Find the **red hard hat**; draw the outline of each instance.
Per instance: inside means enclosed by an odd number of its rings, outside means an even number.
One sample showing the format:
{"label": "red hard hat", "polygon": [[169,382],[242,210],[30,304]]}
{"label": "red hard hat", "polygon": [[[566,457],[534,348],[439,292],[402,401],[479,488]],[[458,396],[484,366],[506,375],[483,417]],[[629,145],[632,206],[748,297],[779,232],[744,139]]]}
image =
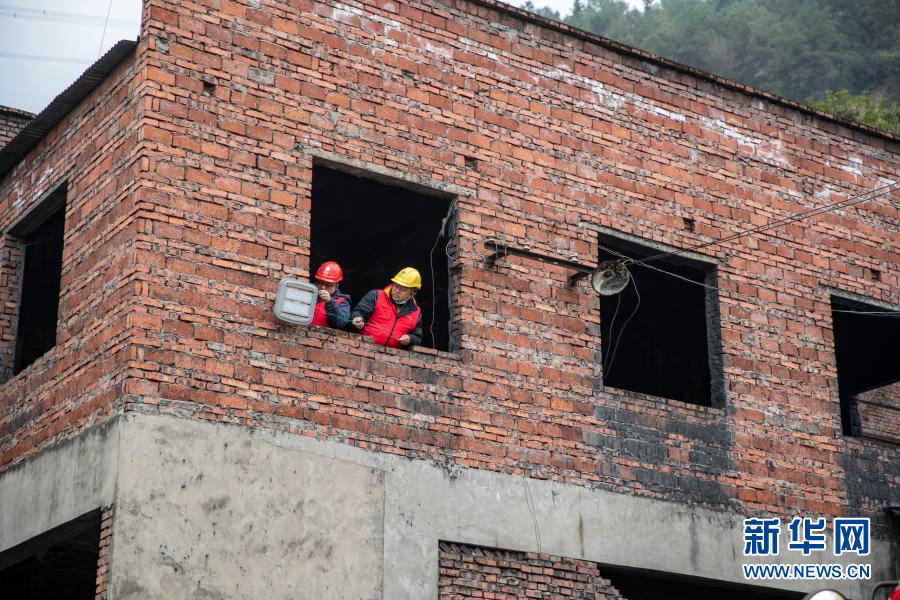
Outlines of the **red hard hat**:
{"label": "red hard hat", "polygon": [[315,275],[315,279],[321,281],[328,283],[339,283],[343,279],[341,266],[336,262],[332,261],[328,261],[320,265]]}

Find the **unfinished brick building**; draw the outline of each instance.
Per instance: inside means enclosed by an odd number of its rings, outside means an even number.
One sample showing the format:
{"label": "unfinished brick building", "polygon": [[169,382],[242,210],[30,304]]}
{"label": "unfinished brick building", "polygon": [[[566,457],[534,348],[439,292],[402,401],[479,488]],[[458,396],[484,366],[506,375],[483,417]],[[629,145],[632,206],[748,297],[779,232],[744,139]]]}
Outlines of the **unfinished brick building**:
{"label": "unfinished brick building", "polygon": [[20,132],[35,115],[22,110],[4,106],[0,106],[0,149],[4,146]]}
{"label": "unfinished brick building", "polygon": [[[782,562],[871,563],[873,579],[896,578],[896,525],[888,507],[900,504],[896,408],[898,318],[898,139],[489,0],[145,0],[140,41],[119,43],[0,152],[0,581],[18,591],[78,580],[83,597],[452,598],[464,597],[705,598],[797,597],[820,581],[744,581],[741,521],[747,517],[869,517],[873,523],[869,557],[781,555]],[[414,350],[384,349],[352,333],[278,323],[272,305],[281,279],[305,279],[325,258],[341,260],[354,300],[407,265],[423,272],[427,340]],[[621,294],[600,297],[583,274],[624,254],[632,279]],[[835,580],[829,586],[862,598],[868,583]],[[770,225],[769,229],[723,241],[738,232]]]}

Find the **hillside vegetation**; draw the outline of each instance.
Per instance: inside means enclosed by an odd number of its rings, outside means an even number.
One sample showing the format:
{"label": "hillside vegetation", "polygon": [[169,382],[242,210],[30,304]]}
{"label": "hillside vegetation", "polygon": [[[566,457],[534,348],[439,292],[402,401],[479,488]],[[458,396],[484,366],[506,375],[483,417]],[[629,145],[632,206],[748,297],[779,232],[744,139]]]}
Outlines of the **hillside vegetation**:
{"label": "hillside vegetation", "polygon": [[[576,0],[572,14],[561,20],[571,25],[782,96],[807,103],[842,117],[900,134],[900,0],[645,0],[644,10],[633,9],[623,0]],[[559,13],[546,9],[537,9],[530,2],[525,8],[559,20]]]}

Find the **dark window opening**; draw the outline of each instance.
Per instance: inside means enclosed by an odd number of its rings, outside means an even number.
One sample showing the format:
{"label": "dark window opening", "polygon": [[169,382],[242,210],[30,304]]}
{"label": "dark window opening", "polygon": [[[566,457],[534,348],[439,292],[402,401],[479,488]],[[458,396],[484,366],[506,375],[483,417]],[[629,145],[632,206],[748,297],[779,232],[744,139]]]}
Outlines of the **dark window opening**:
{"label": "dark window opening", "polygon": [[897,359],[897,344],[900,339],[900,319],[895,311],[831,295],[832,316],[842,425],[843,434],[850,436],[863,435],[856,397],[860,393],[900,381],[900,363]]}
{"label": "dark window opening", "polygon": [[21,371],[55,346],[56,342],[65,217],[66,186],[63,185],[47,198],[39,208],[11,232],[22,240],[24,264],[22,270],[21,293],[16,331],[14,374]]}
{"label": "dark window opening", "polygon": [[[637,265],[628,266],[632,280],[621,293],[613,296],[601,296],[601,328],[604,383],[608,386],[704,406],[720,405],[723,398],[718,317],[718,300],[715,291],[692,282],[715,286],[715,267],[679,256],[656,260],[649,264],[690,281]],[[607,235],[600,235],[600,261],[619,259],[618,254],[640,259],[659,254],[657,250]]]}
{"label": "dark window opening", "polygon": [[95,597],[101,526],[101,510],[96,510],[31,539],[0,554],[0,587],[4,597],[25,600],[84,599],[91,600]]}
{"label": "dark window opening", "polygon": [[448,267],[448,252],[452,252],[455,235],[454,223],[447,217],[451,202],[448,196],[434,195],[316,164],[313,170],[311,219],[311,273],[326,260],[336,260],[342,267],[344,279],[340,287],[342,292],[350,294],[354,305],[371,289],[384,289],[403,267],[414,267],[422,275],[422,288],[414,298],[422,311],[423,338],[420,345],[447,351],[451,346],[451,284]]}
{"label": "dark window opening", "polygon": [[768,589],[760,587],[726,583],[701,578],[677,576],[672,574],[606,567],[601,566],[601,575],[609,580],[620,593],[622,597],[631,600],[657,600],[661,598],[669,600],[721,600],[725,598],[729,600],[757,600],[798,599],[803,598],[804,593]]}

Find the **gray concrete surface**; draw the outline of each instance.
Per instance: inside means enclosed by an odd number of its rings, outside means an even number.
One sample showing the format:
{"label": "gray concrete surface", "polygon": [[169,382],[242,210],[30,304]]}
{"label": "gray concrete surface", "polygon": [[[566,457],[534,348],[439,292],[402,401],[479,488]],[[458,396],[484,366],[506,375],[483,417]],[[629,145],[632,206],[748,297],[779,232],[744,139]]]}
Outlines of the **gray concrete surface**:
{"label": "gray concrete surface", "polygon": [[[129,413],[103,433],[90,431],[80,440],[41,455],[0,478],[4,547],[64,521],[63,514],[78,515],[110,500],[109,482],[117,483],[112,562],[112,598],[332,598],[435,599],[438,593],[438,540],[583,558],[597,562],[742,583],[742,518],[700,508],[550,482],[512,476],[412,460],[290,434],[191,421],[174,417]],[[871,557],[832,557],[829,551],[804,559],[800,553],[785,553],[773,562],[871,563],[874,580],[892,575],[889,543],[875,540]],[[774,587],[806,591],[827,586],[864,598],[865,586],[851,582],[778,582]],[[37,493],[55,487],[54,503],[78,503],[79,509],[51,511],[53,519],[42,516],[49,500],[38,500],[39,510],[30,509]],[[83,471],[88,464],[96,464],[100,474],[86,479]],[[75,481],[89,481],[79,493]]]}
{"label": "gray concrete surface", "polygon": [[59,446],[46,449],[32,458],[17,465],[0,475],[0,551],[13,547],[37,535],[102,506],[109,506],[115,497],[120,429],[118,419],[93,428]]}
{"label": "gray concrete surface", "polygon": [[117,599],[172,598],[292,598],[365,600],[381,598],[384,488],[381,470],[274,445],[243,428],[208,425],[176,418],[128,416],[123,425],[126,448],[120,464],[119,493],[114,522],[113,539],[112,597]]}

